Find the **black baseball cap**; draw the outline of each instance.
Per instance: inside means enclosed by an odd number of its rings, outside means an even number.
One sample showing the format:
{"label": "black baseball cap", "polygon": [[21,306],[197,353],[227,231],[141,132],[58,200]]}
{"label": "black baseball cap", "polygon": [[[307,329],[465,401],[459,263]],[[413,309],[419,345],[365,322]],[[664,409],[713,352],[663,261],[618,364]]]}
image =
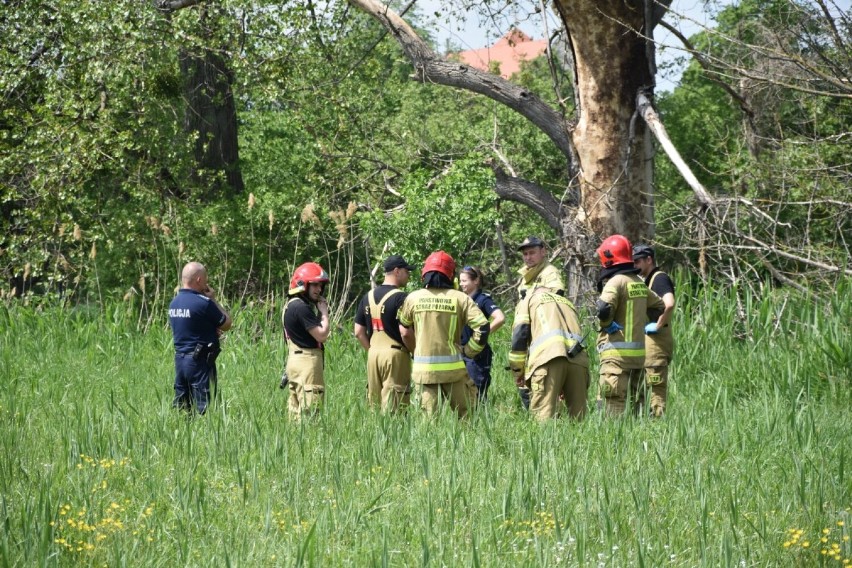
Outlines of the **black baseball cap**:
{"label": "black baseball cap", "polygon": [[633,260],[638,260],[644,258],[655,257],[654,249],[650,246],[644,244],[634,245],[632,250]]}
{"label": "black baseball cap", "polygon": [[526,248],[535,247],[544,247],[545,243],[539,238],[535,236],[529,236],[518,246],[517,250],[521,251]]}
{"label": "black baseball cap", "polygon": [[384,265],[384,272],[390,272],[397,268],[404,268],[410,271],[416,270],[414,266],[407,263],[403,257],[399,255],[391,255],[385,260]]}

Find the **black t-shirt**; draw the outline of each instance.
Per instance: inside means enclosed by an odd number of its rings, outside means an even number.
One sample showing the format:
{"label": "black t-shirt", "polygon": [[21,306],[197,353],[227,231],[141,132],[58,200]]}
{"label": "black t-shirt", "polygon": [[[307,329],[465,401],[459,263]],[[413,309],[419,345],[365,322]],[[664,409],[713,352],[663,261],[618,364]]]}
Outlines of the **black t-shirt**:
{"label": "black t-shirt", "polygon": [[321,318],[315,305],[307,301],[300,297],[296,297],[289,300],[285,311],[284,320],[285,333],[293,343],[300,347],[313,349],[322,347],[310,333],[308,330],[321,325]]}
{"label": "black t-shirt", "polygon": [[185,288],[180,290],[169,306],[169,320],[173,335],[175,351],[183,354],[192,353],[197,344],[207,345],[211,343],[218,345],[217,328],[224,324],[227,318],[214,302],[200,293],[190,289]]}
{"label": "black t-shirt", "polygon": [[[384,304],[385,308],[381,318],[386,333],[396,342],[403,343],[399,330],[398,311],[402,306],[407,295],[405,292],[393,294]],[[398,289],[396,286],[383,284],[378,286],[372,291],[364,295],[359,304],[355,317],[355,323],[364,326],[367,331],[367,336],[371,337],[373,332],[370,312],[369,307],[369,295],[375,293],[374,298],[377,304],[392,290]]]}
{"label": "black t-shirt", "polygon": [[[646,285],[661,298],[667,293],[675,294],[674,283],[668,275],[657,268],[654,268],[645,279]],[[663,312],[660,310],[649,310],[648,314],[651,321],[656,321]]]}
{"label": "black t-shirt", "polygon": [[670,293],[674,294],[675,290],[674,284],[669,275],[656,268],[645,278],[645,282],[656,294],[662,298],[666,293]]}

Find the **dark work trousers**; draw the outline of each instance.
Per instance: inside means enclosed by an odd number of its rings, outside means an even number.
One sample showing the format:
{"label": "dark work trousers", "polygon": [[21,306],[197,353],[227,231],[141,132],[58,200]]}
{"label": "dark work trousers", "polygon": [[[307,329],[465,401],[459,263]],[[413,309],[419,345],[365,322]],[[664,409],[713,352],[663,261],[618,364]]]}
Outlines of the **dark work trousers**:
{"label": "dark work trousers", "polygon": [[188,410],[193,406],[199,414],[205,414],[210,398],[210,391],[211,377],[215,372],[215,363],[210,364],[203,360],[194,360],[191,354],[179,354],[175,355],[175,381],[174,385],[175,397],[172,406]]}
{"label": "dark work trousers", "polygon": [[465,365],[469,376],[477,388],[479,402],[485,402],[487,399],[487,392],[492,380],[491,375],[491,366],[493,354],[488,346],[487,348],[474,359],[464,358]]}

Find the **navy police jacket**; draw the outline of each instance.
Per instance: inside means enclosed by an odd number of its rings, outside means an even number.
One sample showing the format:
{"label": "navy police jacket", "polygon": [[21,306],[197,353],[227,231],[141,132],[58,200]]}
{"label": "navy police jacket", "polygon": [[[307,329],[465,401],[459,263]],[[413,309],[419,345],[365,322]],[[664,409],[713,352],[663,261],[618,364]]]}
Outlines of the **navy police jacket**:
{"label": "navy police jacket", "polygon": [[215,303],[202,294],[191,289],[182,288],[169,305],[169,320],[173,333],[175,352],[181,354],[188,354],[193,352],[197,344],[207,345],[211,343],[218,346],[218,339],[217,328],[224,324],[227,316],[219,309]]}

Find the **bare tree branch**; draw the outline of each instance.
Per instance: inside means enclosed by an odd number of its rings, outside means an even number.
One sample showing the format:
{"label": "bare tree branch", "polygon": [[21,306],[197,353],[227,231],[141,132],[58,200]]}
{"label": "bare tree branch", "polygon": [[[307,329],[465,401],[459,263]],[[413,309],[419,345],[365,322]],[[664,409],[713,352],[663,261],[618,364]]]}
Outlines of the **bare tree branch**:
{"label": "bare tree branch", "polygon": [[831,272],[842,272],[848,275],[852,275],[852,269],[845,269],[840,267],[817,261],[787,252],[740,231],[737,231],[737,236],[741,239],[748,241],[756,245],[766,251],[770,251],[774,254],[810,266]]}
{"label": "bare tree branch", "polygon": [[711,208],[715,206],[715,201],[691,171],[670,139],[658,115],[646,93],[642,91],[637,96],[637,110],[661,145],[669,158],[685,180],[690,186],[701,204]]}
{"label": "bare tree branch", "polygon": [[416,80],[465,89],[488,97],[516,111],[526,118],[549,137],[560,151],[570,160],[572,155],[572,142],[568,133],[568,125],[560,114],[534,94],[523,88],[499,77],[458,62],[450,62],[439,57],[395,11],[375,0],[347,0],[352,4],[361,9],[377,20],[391,33],[415,67]]}
{"label": "bare tree branch", "polygon": [[503,169],[499,166],[492,164],[496,179],[495,191],[500,198],[521,203],[533,209],[546,223],[560,233],[561,229],[559,211],[559,204],[550,192],[531,182],[507,175]]}
{"label": "bare tree branch", "polygon": [[202,3],[203,0],[159,0],[157,3],[157,9],[168,12],[173,12]]}
{"label": "bare tree branch", "polygon": [[[698,63],[705,71],[710,71],[713,67],[707,60],[679,30],[665,21],[661,21],[661,25],[680,40],[688,52]],[[749,119],[750,122],[753,121],[754,113],[747,101],[727,83],[714,75],[709,77],[713,82],[719,86],[738,103],[741,109]]]}

